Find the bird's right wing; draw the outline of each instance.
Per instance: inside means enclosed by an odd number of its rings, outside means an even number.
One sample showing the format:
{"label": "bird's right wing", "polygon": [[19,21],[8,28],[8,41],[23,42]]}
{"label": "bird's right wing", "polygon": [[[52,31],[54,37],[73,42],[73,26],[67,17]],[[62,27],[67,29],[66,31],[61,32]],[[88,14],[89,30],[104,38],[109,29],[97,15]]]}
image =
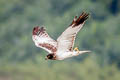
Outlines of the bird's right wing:
{"label": "bird's right wing", "polygon": [[41,27],[37,26],[38,27],[34,27],[33,32],[32,38],[36,46],[41,48],[49,52],[49,53],[53,53],[56,52],[57,48],[57,42],[54,40],[49,36],[44,28],[45,27]]}
{"label": "bird's right wing", "polygon": [[57,49],[58,53],[60,51],[64,51],[62,52],[67,51],[72,51],[74,45],[74,41],[76,37],[77,34],[81,28],[82,28],[85,21],[89,16],[89,14],[83,12],[79,17],[78,20],[76,16],[75,17],[72,23],[61,35],[57,40],[58,44],[58,51]]}

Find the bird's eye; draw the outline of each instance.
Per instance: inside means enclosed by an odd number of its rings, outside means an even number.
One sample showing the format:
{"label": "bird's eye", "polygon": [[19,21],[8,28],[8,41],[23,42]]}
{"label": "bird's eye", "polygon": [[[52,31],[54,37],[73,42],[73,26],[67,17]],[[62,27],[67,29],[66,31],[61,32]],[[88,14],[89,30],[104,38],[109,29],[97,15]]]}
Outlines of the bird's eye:
{"label": "bird's eye", "polygon": [[50,57],[49,55],[48,58]]}
{"label": "bird's eye", "polygon": [[48,59],[52,59],[53,58],[53,54],[52,56],[51,54],[47,56]]}

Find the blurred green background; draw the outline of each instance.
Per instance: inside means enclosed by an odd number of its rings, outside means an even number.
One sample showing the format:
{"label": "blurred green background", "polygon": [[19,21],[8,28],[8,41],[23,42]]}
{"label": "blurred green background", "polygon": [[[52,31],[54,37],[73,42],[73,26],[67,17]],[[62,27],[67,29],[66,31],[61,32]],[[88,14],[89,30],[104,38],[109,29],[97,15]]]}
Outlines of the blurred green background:
{"label": "blurred green background", "polygon": [[[120,80],[120,0],[0,0],[0,80]],[[38,25],[40,26],[44,25],[47,31],[50,35],[52,38],[57,39],[57,38],[71,23],[75,15],[79,16],[83,11],[86,12],[90,13],[90,17],[85,24],[83,29],[79,32],[76,39],[75,46],[78,46],[80,50],[90,50],[93,52],[89,54],[85,54],[75,57],[61,61],[47,61],[43,58],[45,57],[47,52],[35,46],[32,40],[32,31],[33,27]]]}

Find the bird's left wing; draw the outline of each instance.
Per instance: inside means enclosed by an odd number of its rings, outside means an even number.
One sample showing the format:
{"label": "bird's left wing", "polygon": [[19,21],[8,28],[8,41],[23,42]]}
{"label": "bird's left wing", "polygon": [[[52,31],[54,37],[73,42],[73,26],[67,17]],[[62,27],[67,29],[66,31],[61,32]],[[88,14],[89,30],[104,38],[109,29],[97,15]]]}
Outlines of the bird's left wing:
{"label": "bird's left wing", "polygon": [[58,44],[58,51],[57,49],[58,53],[60,51],[72,51],[72,50],[74,43],[74,42],[76,35],[83,26],[83,25],[85,21],[88,17],[89,14],[83,12],[79,17],[78,19],[76,15],[72,23],[61,35],[57,40]]}
{"label": "bird's left wing", "polygon": [[40,27],[38,26],[33,28],[33,33],[32,38],[36,46],[41,48],[49,52],[49,53],[53,53],[56,52],[57,48],[57,42],[50,37],[47,33],[44,27]]}

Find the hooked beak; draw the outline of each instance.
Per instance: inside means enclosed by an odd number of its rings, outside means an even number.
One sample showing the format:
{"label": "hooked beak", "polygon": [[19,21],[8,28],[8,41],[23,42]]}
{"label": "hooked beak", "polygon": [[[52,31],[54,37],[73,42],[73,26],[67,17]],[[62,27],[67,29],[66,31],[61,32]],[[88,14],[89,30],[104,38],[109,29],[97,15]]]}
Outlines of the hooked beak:
{"label": "hooked beak", "polygon": [[47,56],[46,58],[45,56],[45,60],[48,60]]}

